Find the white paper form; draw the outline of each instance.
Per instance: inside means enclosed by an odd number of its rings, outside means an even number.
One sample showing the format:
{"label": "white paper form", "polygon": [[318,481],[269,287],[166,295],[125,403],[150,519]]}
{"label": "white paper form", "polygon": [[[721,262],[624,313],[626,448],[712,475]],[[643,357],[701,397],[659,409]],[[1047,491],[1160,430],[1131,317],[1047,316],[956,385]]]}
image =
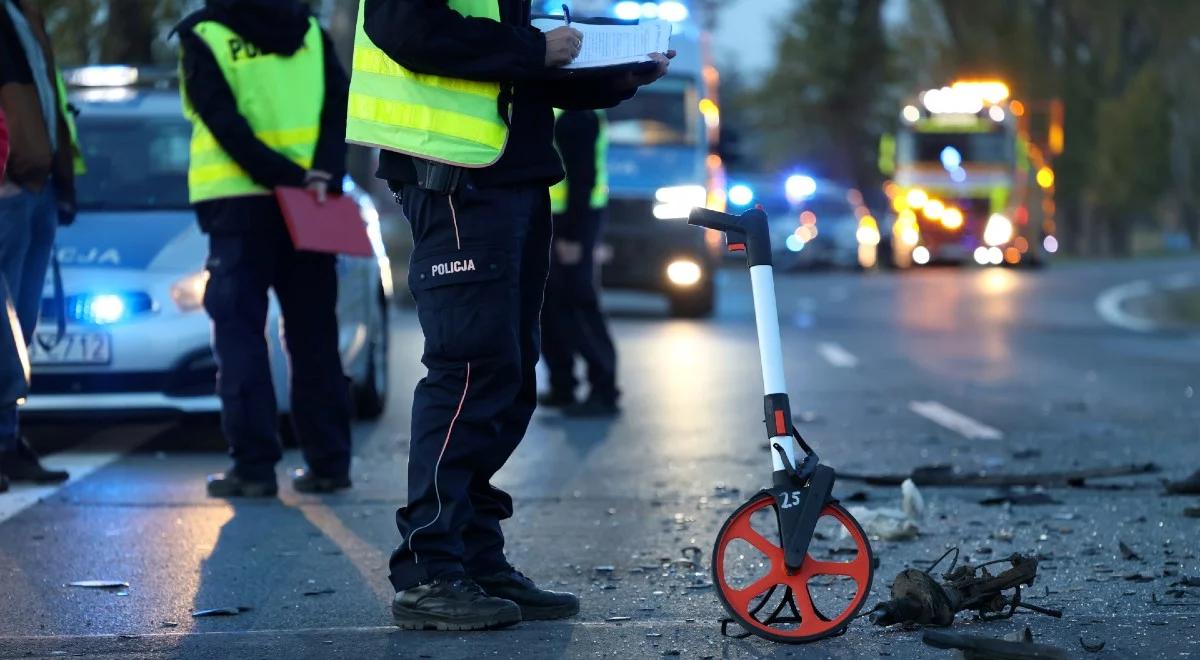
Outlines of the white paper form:
{"label": "white paper form", "polygon": [[[634,25],[595,24],[579,22],[573,22],[569,25],[583,34],[582,48],[578,57],[570,64],[561,68],[568,69],[598,68],[650,61],[649,53],[664,53],[668,50],[672,28],[670,23],[660,20],[647,20]],[[562,19],[541,18],[532,21],[533,26],[546,33],[567,24]]]}

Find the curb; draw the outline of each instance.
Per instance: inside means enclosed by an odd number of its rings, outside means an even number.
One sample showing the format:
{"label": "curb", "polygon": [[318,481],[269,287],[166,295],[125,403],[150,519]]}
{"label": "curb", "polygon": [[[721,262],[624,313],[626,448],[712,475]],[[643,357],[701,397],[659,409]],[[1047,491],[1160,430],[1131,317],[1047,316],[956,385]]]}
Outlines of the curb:
{"label": "curb", "polygon": [[1200,275],[1181,273],[1154,281],[1139,280],[1123,284],[1107,289],[1098,296],[1095,302],[1095,311],[1107,323],[1133,332],[1144,333],[1193,330],[1197,327],[1173,320],[1165,313],[1153,313],[1156,307],[1163,308],[1162,299],[1168,294],[1200,288]]}

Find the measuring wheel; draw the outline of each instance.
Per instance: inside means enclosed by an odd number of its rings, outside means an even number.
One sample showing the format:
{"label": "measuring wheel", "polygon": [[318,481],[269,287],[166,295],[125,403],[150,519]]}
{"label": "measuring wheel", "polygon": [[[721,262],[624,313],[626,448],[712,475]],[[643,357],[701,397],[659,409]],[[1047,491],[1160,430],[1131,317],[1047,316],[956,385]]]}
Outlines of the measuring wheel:
{"label": "measuring wheel", "polygon": [[775,496],[765,492],[756,496],[736,510],[727,520],[718,535],[713,556],[713,572],[720,599],[730,616],[748,632],[781,643],[804,643],[842,634],[868,598],[873,575],[873,557],[865,534],[855,519],[838,503],[828,503],[821,509],[814,535],[799,571],[788,570],[781,541],[779,515]]}

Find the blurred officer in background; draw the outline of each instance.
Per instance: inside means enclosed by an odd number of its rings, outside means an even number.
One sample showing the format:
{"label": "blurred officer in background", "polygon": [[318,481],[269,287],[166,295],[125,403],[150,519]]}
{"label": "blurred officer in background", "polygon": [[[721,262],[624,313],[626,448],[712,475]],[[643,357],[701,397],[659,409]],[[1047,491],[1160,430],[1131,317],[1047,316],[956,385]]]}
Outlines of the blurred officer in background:
{"label": "blurred officer in background", "polygon": [[183,77],[181,89],[186,113],[194,123],[188,188],[202,229],[209,234],[208,282],[203,304],[211,317],[224,431],[231,448],[232,470],[208,477],[208,494],[215,497],[276,495],[275,465],[281,458],[276,401],[272,385],[265,332],[269,289],[273,288],[280,304],[291,375],[291,418],[308,467],[295,472],[293,482],[297,491],[323,493],[351,487],[350,393],[340,360],[336,314],[337,284],[334,255],[294,250],[272,189],[278,186],[306,186],[318,196],[340,191],[345,165],[345,115],[348,81],[330,41],[306,6],[295,0],[208,0],[206,6],[179,23]]}
{"label": "blurred officer in background", "polygon": [[[542,317],[542,353],[550,373],[550,391],[539,400],[543,405],[563,407],[565,415],[581,417],[606,417],[618,414],[616,378],[616,351],[600,306],[595,255],[608,200],[607,163],[608,140],[606,115],[602,110],[556,111],[555,144],[563,160],[567,178],[550,189],[554,238]],[[585,401],[576,402],[575,358],[578,354],[585,360],[590,391]]]}
{"label": "blurred officer in background", "polygon": [[[25,343],[30,344],[40,311],[43,287],[57,225],[72,223],[75,215],[73,157],[66,101],[55,84],[56,70],[52,48],[40,13],[27,2],[0,0],[0,104],[8,123],[9,146],[6,179],[0,182],[0,273],[12,297]],[[13,402],[0,403],[0,481],[56,482],[69,478],[67,472],[44,469],[19,431],[17,407]]]}
{"label": "blurred officer in background", "polygon": [[415,238],[409,278],[425,340],[423,362],[429,371],[414,391],[407,505],[396,513],[402,542],[390,560],[394,623],[409,629],[465,630],[504,627],[525,619],[551,619],[575,615],[579,606],[576,596],[543,590],[511,566],[505,555],[501,521],[512,516],[512,498],[489,483],[523,438],[537,401],[535,368],[539,353],[539,317],[548,266],[552,225],[547,188],[563,178],[562,164],[553,146],[553,107],[583,109],[612,106],[667,72],[668,59],[660,54],[649,72],[577,79],[560,70],[580,53],[582,34],[565,26],[544,34],[530,26],[530,0],[362,0],[355,50],[346,139],[382,149],[379,172],[397,193]]}

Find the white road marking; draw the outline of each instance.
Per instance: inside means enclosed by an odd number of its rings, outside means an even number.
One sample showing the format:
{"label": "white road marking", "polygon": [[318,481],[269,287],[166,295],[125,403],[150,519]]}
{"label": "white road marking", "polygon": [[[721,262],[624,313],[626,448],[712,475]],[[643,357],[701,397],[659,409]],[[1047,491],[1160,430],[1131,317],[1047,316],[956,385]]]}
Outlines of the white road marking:
{"label": "white road marking", "polygon": [[857,367],[859,363],[859,359],[844,348],[838,344],[830,342],[823,342],[817,345],[818,351],[825,360],[835,367],[852,369]]}
{"label": "white road marking", "polygon": [[1132,315],[1125,310],[1125,303],[1129,300],[1153,294],[1154,288],[1149,281],[1139,280],[1111,288],[1103,292],[1095,301],[1095,311],[1107,322],[1118,327],[1137,332],[1152,332],[1159,326],[1151,319]]}
{"label": "white road marking", "polygon": [[936,401],[911,401],[909,407],[913,412],[924,417],[945,428],[960,434],[969,439],[976,440],[999,440],[1004,437],[1002,432],[964,415]]}
{"label": "white road marking", "polygon": [[117,451],[70,451],[44,457],[41,463],[51,469],[66,469],[70,474],[70,479],[62,483],[47,485],[13,484],[8,492],[0,494],[0,524],[68,485],[79,481],[120,458],[139,443],[131,442],[129,446]]}

